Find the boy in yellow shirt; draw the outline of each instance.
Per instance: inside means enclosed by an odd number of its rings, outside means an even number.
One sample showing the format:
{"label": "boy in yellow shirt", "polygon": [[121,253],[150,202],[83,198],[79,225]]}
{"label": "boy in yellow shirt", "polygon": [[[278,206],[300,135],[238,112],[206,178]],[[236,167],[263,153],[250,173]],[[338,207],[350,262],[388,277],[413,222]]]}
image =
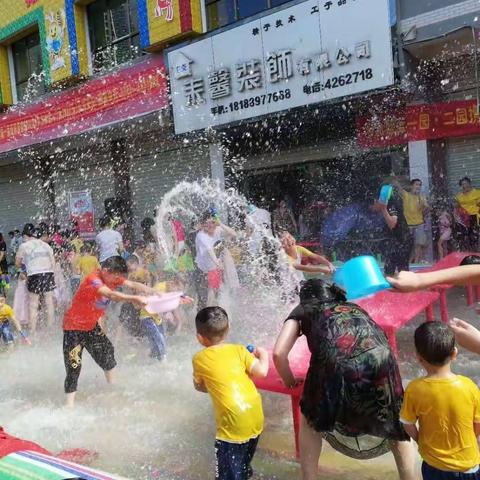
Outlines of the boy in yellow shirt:
{"label": "boy in yellow shirt", "polygon": [[100,264],[97,258],[93,253],[94,248],[92,244],[86,244],[81,247],[81,256],[78,262],[78,270],[80,274],[82,282],[87,277],[91,274],[100,269]]}
{"label": "boy in yellow shirt", "polygon": [[226,344],[225,339],[229,329],[229,322],[227,314],[221,307],[207,307],[198,312],[196,319],[197,340],[205,347],[193,357],[193,380],[195,389],[209,394],[212,400],[216,422],[216,440],[215,444],[216,460],[216,480],[246,480],[253,475],[251,464],[263,426],[264,421],[261,398],[253,382],[250,377],[264,377],[268,374],[269,360],[267,351],[262,348],[256,348],[252,355],[243,345]]}
{"label": "boy in yellow shirt", "polygon": [[451,364],[456,358],[457,352],[453,330],[447,325],[437,322],[428,322],[421,325],[415,332],[415,344],[418,360],[427,373],[425,377],[413,380],[406,389],[400,416],[406,432],[418,443],[419,452],[423,459],[422,472],[423,480],[480,480],[480,456],[477,437],[480,433],[480,394],[477,386],[468,378],[454,374],[451,370]]}
{"label": "boy in yellow shirt", "polygon": [[8,350],[12,349],[14,344],[14,337],[11,328],[11,324],[12,322],[16,329],[25,339],[25,334],[22,332],[21,325],[15,317],[13,309],[8,305],[6,304],[6,300],[4,296],[0,295],[0,338],[2,338],[7,347]]}

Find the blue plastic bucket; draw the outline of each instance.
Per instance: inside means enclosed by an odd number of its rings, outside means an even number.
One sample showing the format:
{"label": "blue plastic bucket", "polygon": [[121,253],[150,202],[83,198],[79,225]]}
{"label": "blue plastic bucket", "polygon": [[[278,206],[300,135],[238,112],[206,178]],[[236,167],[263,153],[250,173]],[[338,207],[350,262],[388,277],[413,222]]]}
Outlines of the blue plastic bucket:
{"label": "blue plastic bucket", "polygon": [[380,191],[379,198],[379,202],[386,205],[390,199],[392,195],[393,191],[393,187],[390,185],[383,185]]}
{"label": "blue plastic bucket", "polygon": [[335,272],[333,281],[346,290],[348,300],[356,299],[370,295],[385,289],[391,288],[391,286],[386,280],[382,273],[379,265],[375,258],[371,256],[360,256],[347,261],[340,269]]}

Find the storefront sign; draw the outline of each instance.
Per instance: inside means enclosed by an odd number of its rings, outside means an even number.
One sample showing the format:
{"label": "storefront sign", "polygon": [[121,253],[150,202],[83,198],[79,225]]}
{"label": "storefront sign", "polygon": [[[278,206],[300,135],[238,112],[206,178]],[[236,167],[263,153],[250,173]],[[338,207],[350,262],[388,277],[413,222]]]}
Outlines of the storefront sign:
{"label": "storefront sign", "polygon": [[52,96],[39,102],[10,111],[0,117],[0,152],[6,151],[66,136],[86,132],[110,124],[129,119],[167,107],[169,103],[165,68],[161,56],[151,56],[147,61],[86,83],[81,86]]}
{"label": "storefront sign", "polygon": [[176,133],[181,133],[224,124],[387,86],[393,84],[392,50],[388,0],[352,0],[330,1],[309,0],[184,47],[169,51],[168,58]]}
{"label": "storefront sign", "polygon": [[72,222],[75,222],[79,236],[84,239],[91,239],[95,237],[94,209],[91,194],[89,191],[78,191],[76,192],[69,192],[69,208],[70,218]]}
{"label": "storefront sign", "polygon": [[437,139],[442,138],[459,137],[469,135],[480,134],[480,118],[477,114],[477,100],[469,100],[437,104],[408,106],[405,111],[359,118],[357,122],[357,137],[360,145],[367,148],[382,147],[402,144],[412,141]]}

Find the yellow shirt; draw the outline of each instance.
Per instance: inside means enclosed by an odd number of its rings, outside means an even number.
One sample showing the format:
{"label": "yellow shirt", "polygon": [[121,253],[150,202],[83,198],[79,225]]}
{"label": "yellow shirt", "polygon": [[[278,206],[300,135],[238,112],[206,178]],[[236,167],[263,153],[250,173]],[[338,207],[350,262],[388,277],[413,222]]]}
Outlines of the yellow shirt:
{"label": "yellow shirt", "polygon": [[95,256],[91,255],[81,256],[78,262],[78,267],[81,275],[81,279],[84,279],[92,273],[99,269],[100,269],[100,264],[98,260]]}
{"label": "yellow shirt", "polygon": [[0,323],[4,323],[10,319],[14,319],[15,317],[13,309],[9,306],[9,305],[5,304],[0,307]]}
{"label": "yellow shirt", "polygon": [[295,258],[287,254],[288,261],[292,264],[301,264],[302,257],[306,257],[308,258],[314,256],[315,254],[304,247],[297,245],[296,246],[297,257]]}
{"label": "yellow shirt", "polygon": [[402,194],[404,213],[406,219],[409,226],[413,226],[420,225],[424,223],[424,216],[423,211],[428,205],[425,198],[420,195],[416,195],[406,191],[403,191]]}
{"label": "yellow shirt", "polygon": [[255,359],[243,345],[222,344],[217,346],[206,348],[196,354],[193,358],[193,375],[196,383],[203,383],[211,397],[215,414],[216,424],[216,439],[233,443],[243,443],[260,435],[263,429],[264,420],[261,397],[249,375],[250,370]]}
{"label": "yellow shirt", "polygon": [[411,381],[406,390],[400,415],[402,423],[413,424],[418,420],[419,436],[418,442],[420,454],[426,463],[437,469],[448,471],[464,472],[477,466],[480,462],[479,449],[474,431],[473,423],[480,423],[480,395],[478,387],[469,379],[459,375],[452,378],[442,379],[422,378]]}
{"label": "yellow shirt", "polygon": [[476,189],[473,189],[465,195],[462,191],[456,195],[456,199],[460,206],[467,211],[469,215],[479,215],[479,208],[478,204],[480,201],[480,190]]}
{"label": "yellow shirt", "polygon": [[[158,326],[162,323],[162,319],[160,315],[156,314],[151,314],[145,310],[141,310],[140,314],[140,318],[142,319],[147,318],[152,318]],[[153,288],[156,291],[160,293],[165,293],[167,290],[167,282],[163,281],[156,284]]]}
{"label": "yellow shirt", "polygon": [[84,243],[80,238],[76,238],[72,240],[71,239],[70,243],[73,247],[75,251],[76,254],[79,255],[82,247],[84,244]]}
{"label": "yellow shirt", "polygon": [[129,274],[129,280],[141,283],[147,285],[149,282],[150,277],[149,273],[146,269],[139,267],[136,271]]}

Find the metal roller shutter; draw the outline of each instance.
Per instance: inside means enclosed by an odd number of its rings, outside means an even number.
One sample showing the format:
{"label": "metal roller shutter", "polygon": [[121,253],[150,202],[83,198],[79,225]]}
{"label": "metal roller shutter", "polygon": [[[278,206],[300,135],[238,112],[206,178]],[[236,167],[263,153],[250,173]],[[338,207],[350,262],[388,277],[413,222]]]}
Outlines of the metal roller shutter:
{"label": "metal roller shutter", "polygon": [[9,231],[17,228],[21,230],[24,224],[28,222],[35,222],[41,219],[44,209],[44,191],[40,177],[33,177],[28,175],[26,166],[22,164],[13,164],[6,166],[0,167],[0,190],[2,198],[0,205],[0,231],[5,234]]}
{"label": "metal roller shutter", "polygon": [[[165,194],[181,181],[193,181],[210,176],[210,161],[207,147],[195,147],[157,151],[153,150],[142,155],[131,154],[131,185],[134,214],[138,222],[148,216],[153,216],[153,212]],[[146,152],[145,145],[142,152]]]}
{"label": "metal roller shutter", "polygon": [[466,176],[471,178],[472,182],[475,187],[480,188],[480,136],[457,138],[448,140],[447,163],[447,171],[449,186],[449,190],[451,195],[458,193],[459,189],[458,182],[461,178]]}
{"label": "metal roller shutter", "polygon": [[104,199],[114,196],[114,184],[113,167],[111,163],[103,163],[101,164],[89,165],[76,170],[62,171],[57,174],[55,184],[55,189],[57,212],[57,217],[60,223],[65,224],[68,220],[69,216],[68,205],[68,193],[72,191],[90,190],[92,197],[96,219],[103,215],[104,211]]}

